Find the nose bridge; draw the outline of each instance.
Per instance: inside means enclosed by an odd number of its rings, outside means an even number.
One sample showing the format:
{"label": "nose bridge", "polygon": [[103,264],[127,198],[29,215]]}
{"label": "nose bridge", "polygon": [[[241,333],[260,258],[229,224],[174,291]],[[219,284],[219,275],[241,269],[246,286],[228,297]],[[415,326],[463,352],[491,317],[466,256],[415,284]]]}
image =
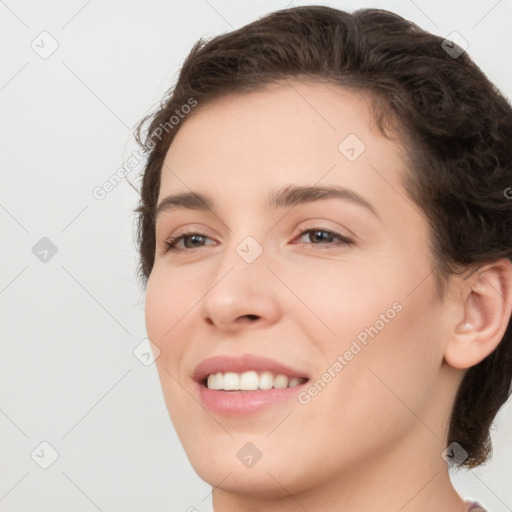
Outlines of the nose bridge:
{"label": "nose bridge", "polygon": [[266,266],[269,261],[268,254],[261,243],[253,235],[246,235],[247,231],[240,230],[242,238],[239,242],[235,241],[237,234],[233,231],[231,240],[219,256],[212,281],[202,303],[202,315],[204,319],[216,325],[225,327],[238,325],[237,319],[244,317],[259,318],[261,322],[273,322],[279,316],[280,311],[274,287],[271,282],[273,276]]}
{"label": "nose bridge", "polygon": [[249,277],[255,274],[261,274],[266,276],[269,272],[265,265],[268,261],[270,241],[266,235],[268,228],[267,224],[260,218],[255,218],[254,212],[257,205],[253,207],[249,206],[249,210],[253,212],[252,214],[242,214],[229,225],[229,235],[224,245],[224,249],[219,257],[219,262],[218,273],[223,274],[232,267],[234,271],[240,272],[240,276],[247,274]]}

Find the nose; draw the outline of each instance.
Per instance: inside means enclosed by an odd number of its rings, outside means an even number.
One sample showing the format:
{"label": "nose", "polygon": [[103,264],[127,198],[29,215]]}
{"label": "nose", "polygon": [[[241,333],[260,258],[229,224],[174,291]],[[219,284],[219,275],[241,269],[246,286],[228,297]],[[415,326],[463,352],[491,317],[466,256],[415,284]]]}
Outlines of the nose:
{"label": "nose", "polygon": [[213,279],[208,287],[208,291],[201,302],[201,314],[204,322],[227,332],[235,332],[246,327],[261,327],[273,324],[278,321],[282,314],[282,305],[279,300],[280,293],[279,288],[279,281],[267,266],[268,260],[264,253],[251,263],[244,261],[233,249],[229,255],[224,254]]}

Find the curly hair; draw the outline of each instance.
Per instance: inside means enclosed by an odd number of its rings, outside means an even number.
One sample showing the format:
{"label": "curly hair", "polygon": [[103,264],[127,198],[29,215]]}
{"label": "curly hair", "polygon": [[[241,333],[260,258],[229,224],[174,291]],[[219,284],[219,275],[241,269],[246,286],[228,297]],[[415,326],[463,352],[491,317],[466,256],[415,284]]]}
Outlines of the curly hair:
{"label": "curly hair", "polygon": [[[190,105],[202,105],[229,94],[262,90],[274,83],[293,78],[333,83],[365,93],[372,99],[377,124],[384,135],[389,136],[391,125],[403,143],[411,171],[403,178],[406,190],[428,218],[434,274],[441,298],[448,275],[467,269],[477,270],[484,263],[512,257],[512,196],[506,193],[512,183],[512,108],[507,100],[462,49],[391,12],[375,9],[363,9],[350,13],[323,6],[303,6],[274,12],[231,32],[197,42],[184,62],[177,80],[155,111],[142,120],[136,131],[136,139],[148,156],[142,176],[140,204],[137,208],[137,241],[140,254],[139,277],[145,286],[152,270],[155,254],[155,213],[163,161],[175,135],[186,120],[169,122],[173,115],[191,111]],[[505,335],[495,350],[481,362],[468,370],[457,392],[449,422],[447,445],[456,440],[469,455],[460,465],[471,468],[487,462],[492,452],[490,431],[497,412],[510,396],[512,375],[512,324],[510,320]]]}

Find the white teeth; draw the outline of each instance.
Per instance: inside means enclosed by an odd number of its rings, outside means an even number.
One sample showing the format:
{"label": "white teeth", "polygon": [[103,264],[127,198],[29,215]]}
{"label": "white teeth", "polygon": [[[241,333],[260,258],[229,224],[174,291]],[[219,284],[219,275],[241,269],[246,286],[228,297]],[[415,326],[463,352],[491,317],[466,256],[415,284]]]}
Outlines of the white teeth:
{"label": "white teeth", "polygon": [[219,372],[215,374],[215,385],[214,389],[224,389],[224,374],[221,372]]}
{"label": "white teeth", "polygon": [[284,388],[288,387],[288,383],[289,379],[287,376],[280,374],[275,379],[273,384],[274,388]]}
{"label": "white teeth", "polygon": [[300,379],[296,377],[292,377],[294,378],[290,378],[288,385],[288,387],[292,387],[296,386],[300,384]]}
{"label": "white teeth", "polygon": [[259,378],[259,388],[264,390],[272,388],[274,380],[274,377],[272,373],[268,371],[263,371]]}
{"label": "white teeth", "polygon": [[259,386],[259,378],[257,372],[253,371],[249,371],[241,374],[240,379],[240,390],[257,390]]}
{"label": "white teeth", "polygon": [[297,386],[308,379],[294,377],[290,378],[282,374],[275,375],[269,371],[265,371],[260,374],[255,371],[248,371],[240,374],[235,372],[219,372],[209,375],[207,381],[207,387],[214,390],[237,391],[237,390],[246,391],[258,390],[259,389],[265,390],[273,388],[279,389]]}
{"label": "white teeth", "polygon": [[240,376],[236,373],[232,372],[228,372],[224,374],[224,390],[236,390],[240,389]]}

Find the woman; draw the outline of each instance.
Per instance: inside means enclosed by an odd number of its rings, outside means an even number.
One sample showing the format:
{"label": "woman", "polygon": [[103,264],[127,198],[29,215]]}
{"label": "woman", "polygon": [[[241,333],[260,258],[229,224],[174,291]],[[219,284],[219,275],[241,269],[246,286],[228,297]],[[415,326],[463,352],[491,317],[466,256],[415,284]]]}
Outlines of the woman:
{"label": "woman", "polygon": [[232,32],[195,45],[182,68],[178,82],[149,121],[141,142],[148,153],[138,211],[141,280],[146,284],[146,323],[170,417],[196,473],[213,487],[214,511],[448,511],[483,510],[477,503],[458,495],[449,478],[449,466],[476,467],[490,457],[489,425],[508,396],[512,374],[512,242],[512,108],[461,48],[385,10],[361,10],[352,14],[319,6],[281,10]]}

